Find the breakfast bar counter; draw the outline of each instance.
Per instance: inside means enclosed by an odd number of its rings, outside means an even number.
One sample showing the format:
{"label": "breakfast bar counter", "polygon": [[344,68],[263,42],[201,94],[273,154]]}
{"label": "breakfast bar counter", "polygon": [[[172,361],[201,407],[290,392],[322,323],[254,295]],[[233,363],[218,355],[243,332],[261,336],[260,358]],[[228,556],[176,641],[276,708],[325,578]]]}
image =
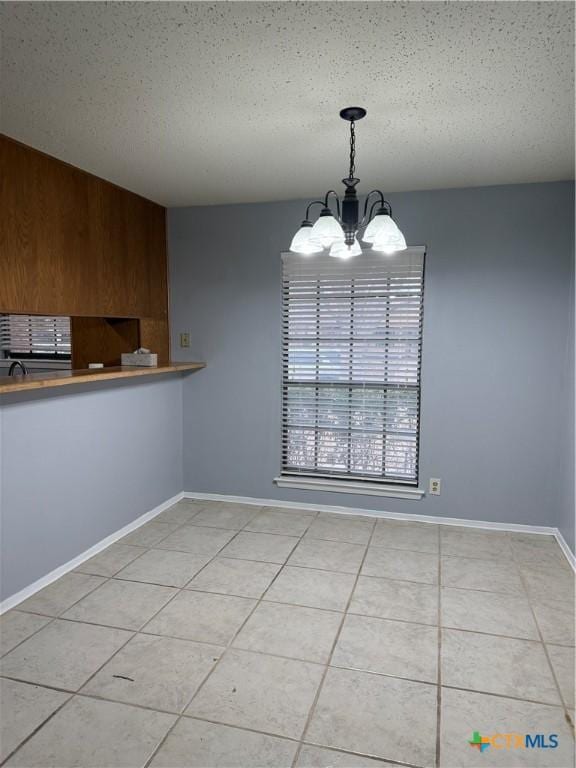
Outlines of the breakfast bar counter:
{"label": "breakfast bar counter", "polygon": [[93,384],[102,381],[175,373],[184,373],[196,371],[204,368],[206,364],[202,362],[190,362],[188,363],[172,363],[155,367],[143,367],[123,366],[75,370],[61,371],[48,374],[31,374],[0,377],[0,395],[34,389],[46,389],[56,387],[89,383]]}

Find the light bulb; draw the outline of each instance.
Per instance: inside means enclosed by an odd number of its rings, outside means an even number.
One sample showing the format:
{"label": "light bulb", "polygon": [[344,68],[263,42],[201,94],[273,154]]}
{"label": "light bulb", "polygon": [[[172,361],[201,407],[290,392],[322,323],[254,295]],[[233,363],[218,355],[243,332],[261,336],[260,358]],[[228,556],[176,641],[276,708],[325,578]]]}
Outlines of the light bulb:
{"label": "light bulb", "polygon": [[356,237],[352,246],[346,244],[342,239],[331,246],[329,253],[330,256],[342,259],[347,259],[362,254],[362,249]]}
{"label": "light bulb", "polygon": [[329,247],[336,242],[344,239],[344,233],[342,227],[334,217],[329,208],[323,208],[319,217],[312,228],[311,239],[323,248]]}
{"label": "light bulb", "polygon": [[293,238],[290,247],[290,251],[302,254],[311,254],[322,250],[321,246],[311,240],[312,225],[310,221],[304,220],[301,225],[300,229],[296,233]]}
{"label": "light bulb", "polygon": [[373,241],[372,249],[389,255],[398,251],[406,250],[407,246],[406,241],[402,233],[390,215],[382,215],[382,221],[378,224],[377,233]]}

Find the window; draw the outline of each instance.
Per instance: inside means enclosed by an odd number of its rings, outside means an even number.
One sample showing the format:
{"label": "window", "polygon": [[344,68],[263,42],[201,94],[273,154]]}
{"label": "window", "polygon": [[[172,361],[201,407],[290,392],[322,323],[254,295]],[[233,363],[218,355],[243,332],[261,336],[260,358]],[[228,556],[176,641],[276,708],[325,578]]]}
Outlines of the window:
{"label": "window", "polygon": [[349,260],[342,260],[323,254],[308,256],[290,253],[283,254],[283,412],[282,475],[299,475],[417,485],[418,478],[418,456],[424,253],[424,248],[412,248],[389,257],[369,250]]}
{"label": "window", "polygon": [[46,360],[54,359],[59,360],[71,359],[70,317],[22,315],[11,315],[0,315],[0,349],[4,358],[20,358]]}

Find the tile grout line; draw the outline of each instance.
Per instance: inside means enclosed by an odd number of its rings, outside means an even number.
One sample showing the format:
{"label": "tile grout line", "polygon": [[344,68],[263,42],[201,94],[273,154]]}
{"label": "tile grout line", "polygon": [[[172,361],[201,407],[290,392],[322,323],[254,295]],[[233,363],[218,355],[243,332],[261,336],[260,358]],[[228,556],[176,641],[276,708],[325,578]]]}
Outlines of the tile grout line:
{"label": "tile grout line", "polygon": [[[309,746],[346,755],[359,756],[367,759],[377,761],[379,765],[383,762],[381,758],[371,754],[359,752],[355,752],[352,750],[348,750],[341,748],[328,746],[306,741],[301,743],[302,748],[303,747]],[[400,768],[424,768],[424,766],[419,766],[413,763],[402,761],[398,761],[388,758],[387,758],[384,764],[389,765],[397,766]]]}
{"label": "tile grout line", "polygon": [[[145,546],[146,550],[165,551],[171,551],[189,554],[196,554],[188,550],[173,548],[158,547],[168,535],[152,545],[125,545],[129,546]],[[498,563],[509,562],[503,559],[495,559],[477,558],[470,556],[444,555],[447,559],[471,560],[475,562]],[[470,591],[486,592],[511,596],[517,596],[518,593],[467,587],[459,587],[455,585],[447,585],[446,588]],[[437,556],[435,552],[425,552],[421,550],[413,550],[371,546],[376,549],[382,549],[398,553],[410,553]],[[328,572],[345,573],[345,571],[340,571],[316,565],[311,566],[299,564],[287,563],[290,567],[307,569],[320,570]],[[354,542],[341,539],[322,539],[314,537],[305,537],[312,540],[359,546],[366,546],[365,543]],[[273,564],[278,564],[277,562],[265,560],[254,560],[250,558],[231,555],[223,555],[217,554],[226,559],[240,560],[248,562],[261,562]],[[272,533],[264,531],[254,531],[243,528],[239,532],[279,536],[285,536],[291,538],[302,538],[292,534]],[[385,576],[377,576],[369,574],[362,574],[366,578],[379,578],[389,580],[398,580],[418,584],[430,584],[430,582],[416,581],[408,579],[398,579]],[[193,526],[189,523],[184,523],[183,526],[202,528],[209,528],[213,530],[231,531],[235,529],[210,526]],[[141,553],[133,562],[139,559],[146,553]],[[101,575],[82,571],[87,575]],[[22,610],[15,606],[12,610]],[[521,561],[518,565],[527,565]],[[117,578],[118,571],[113,577]],[[121,539],[116,543],[121,543]]]}
{"label": "tile grout line", "polygon": [[[180,713],[173,711],[114,698],[100,694],[85,692],[81,689],[77,691],[43,683],[35,683],[25,679],[10,675],[0,675],[0,679],[16,682],[35,687],[66,694],[70,697],[77,696],[89,699],[95,699],[156,712],[193,719],[199,719],[217,723],[243,730],[249,730],[283,739],[299,742],[300,738],[287,736],[276,732],[270,732],[204,717],[196,714],[188,715],[184,712]],[[561,703],[552,702],[514,696],[481,689],[472,689],[444,683],[443,689],[483,695],[513,701],[540,705],[563,711],[565,706]],[[346,671],[360,672],[370,676],[398,680],[403,680],[425,686],[436,687],[436,682],[404,677],[357,668],[337,665],[328,665],[330,669],[338,669]],[[290,661],[296,661],[325,668],[325,664],[281,655],[234,647],[231,650],[239,650],[244,654],[269,657]],[[213,644],[203,643],[226,652],[229,648]],[[316,744],[339,750],[342,748]],[[304,739],[302,743],[315,744]]]}
{"label": "tile grout line", "polygon": [[[205,566],[201,567],[183,586],[162,582],[146,581],[142,579],[121,577],[119,574],[123,569],[111,576],[100,576],[105,580],[78,600],[81,600],[109,580],[115,580],[124,582],[148,584],[153,586],[214,594],[227,595],[239,597],[247,596],[231,592],[220,592],[209,588],[200,589],[191,585],[191,583]],[[271,561],[253,560],[223,556],[219,554],[214,555],[207,565],[213,560],[231,560],[235,562],[241,562],[277,566],[281,568],[287,567],[300,570],[312,570],[354,577],[354,574],[347,571],[337,571],[290,564],[285,564]],[[520,598],[529,603],[529,598],[525,590],[515,593],[465,587],[447,586],[442,585],[442,589],[460,592],[472,592],[515,600]],[[362,578],[379,580],[388,582],[417,585],[424,587],[435,587],[438,583],[420,582],[397,578],[380,577],[361,574]],[[63,613],[56,616],[37,610],[15,607],[9,611],[47,618],[62,618]],[[268,597],[267,602],[283,603],[303,607],[313,607],[323,610],[321,606],[315,606],[303,603],[292,603],[280,600],[272,600]],[[398,619],[376,616],[372,614],[364,614],[354,611],[358,615],[372,616],[393,621],[406,621],[410,623],[425,624],[411,619]],[[535,639],[511,635],[498,635],[498,633],[463,629],[456,627],[451,628],[505,637],[515,637],[519,639]],[[196,557],[206,557],[209,555],[200,555],[179,550],[169,550],[165,549],[157,550],[152,548],[146,551],[165,552],[177,552],[181,554],[190,554]],[[570,643],[554,641],[549,644],[567,647],[575,647]],[[556,602],[563,602],[570,606],[570,601],[560,600]],[[75,605],[77,600],[63,611],[66,611]],[[542,600],[538,599],[534,602],[542,604]],[[81,574],[99,576],[101,574]],[[336,609],[323,609],[327,610],[338,610]],[[436,624],[429,625],[427,626],[436,626]]]}
{"label": "tile grout line", "polygon": [[[246,598],[248,596],[230,592],[220,592],[213,589],[195,587],[190,584],[204,568],[214,560],[229,560],[240,562],[278,566],[282,569],[286,567],[304,570],[316,570],[337,575],[355,576],[351,572],[321,569],[305,566],[299,566],[269,561],[251,560],[219,556],[219,552],[207,563],[185,582],[184,586],[163,582],[147,581],[142,579],[122,577],[118,574],[124,569],[109,577],[102,576],[104,581],[96,586],[77,601],[64,609],[64,613],[79,602],[108,581],[112,580],[131,583],[137,583],[173,589]],[[445,590],[453,590],[459,592],[472,592],[515,600],[522,597],[528,604],[529,600],[526,593],[507,593],[490,590],[471,589],[463,587],[441,586]],[[411,581],[404,579],[372,576],[361,573],[362,578],[377,579],[388,582],[417,585],[424,587],[437,587],[437,583]],[[14,612],[47,618],[63,618],[63,613],[56,616],[38,610],[19,608],[12,608],[9,613]],[[500,635],[494,632],[488,632],[481,630],[470,630],[456,626],[444,625],[448,628],[477,632],[483,634],[529,640],[540,642],[534,638],[513,635]],[[337,609],[328,609],[303,603],[292,603],[278,599],[274,600],[267,598],[266,602],[282,603],[295,606],[316,608],[320,610],[339,610]],[[426,625],[425,623],[409,619],[399,619],[376,616],[353,611],[357,615],[372,616],[385,620],[398,621]],[[152,549],[146,551],[165,552],[176,552],[180,554],[190,554],[196,557],[207,557],[207,555],[200,555],[180,550]],[[562,642],[554,642],[549,644],[567,647],[575,646]],[[66,618],[71,621],[82,621],[77,619]],[[427,624],[427,626],[436,626],[436,624]],[[557,601],[562,602],[569,604],[569,601]]]}
{"label": "tile grout line", "polygon": [[[417,764],[405,761],[401,761],[390,758],[384,759],[373,754],[357,752],[314,742],[310,741],[301,741],[301,747],[308,747],[308,746],[347,755],[359,756],[370,760],[377,761],[379,765],[382,764],[386,766],[391,765],[400,768],[430,768],[427,766],[418,766]],[[329,764],[331,768],[333,768],[333,764]]]}
{"label": "tile grout line", "polygon": [[[104,624],[84,619],[67,618],[62,616],[50,617],[40,614],[33,614],[52,620],[32,634],[35,634],[52,622],[57,620],[72,623],[83,624],[91,626],[98,626],[115,630],[129,631],[153,637],[164,637],[168,639],[181,640],[196,643],[225,647],[220,643],[203,640],[188,636],[153,632],[146,629],[146,625],[137,630],[110,624]],[[457,632],[505,639],[509,639],[527,643],[542,644],[540,639],[529,638],[512,635],[505,635],[447,625],[442,625],[442,629],[446,629]],[[412,625],[420,627],[436,628],[439,624],[429,624],[406,619],[399,619],[379,616],[352,611],[348,611],[347,615],[371,619],[378,621]],[[322,608],[317,606],[286,602],[262,598],[262,602],[274,605],[282,605],[297,608],[301,608],[329,613],[343,614],[345,610]],[[259,600],[259,598],[233,594],[183,588],[171,587],[176,590],[202,594],[236,598],[240,600]],[[558,643],[548,643],[556,647],[574,650],[574,646]],[[284,658],[295,658],[267,652],[265,655],[274,655]],[[313,664],[323,663],[302,659]],[[280,568],[277,577],[283,569]],[[133,582],[137,583],[148,583],[146,582]],[[205,565],[210,565],[211,561]]]}
{"label": "tile grout line", "polygon": [[300,743],[292,762],[292,768],[295,768],[299,759],[302,746],[304,742],[319,700],[330,665],[336,647],[351,604],[370,545],[376,529],[376,521],[374,521],[370,535],[365,547],[364,553],[357,571],[352,588],[339,625],[328,656],[323,674],[309,710],[300,738]]}
{"label": "tile grout line", "polygon": [[[567,702],[564,697],[560,687],[556,673],[552,664],[548,649],[536,614],[533,605],[533,597],[530,593],[522,568],[518,566],[516,559],[515,553],[513,548],[512,553],[513,560],[518,567],[523,585],[528,596],[528,600],[532,617],[537,629],[540,640],[556,689],[560,701],[564,712],[564,717],[572,732],[573,739],[575,735],[575,730],[571,715],[570,709]],[[574,577],[571,582],[574,584]]]}
{"label": "tile grout line", "polygon": [[[64,692],[69,694],[65,701],[59,706],[45,719],[26,737],[0,762],[0,766],[3,766],[12,756],[50,721],[54,716],[60,712],[69,701],[73,698],[74,693]],[[49,689],[52,690],[60,690],[58,689]]]}
{"label": "tile grout line", "polygon": [[[18,611],[27,615],[40,616],[50,620],[5,652],[0,652],[0,659],[6,656],[25,642],[53,623],[60,618],[61,614],[53,616],[32,611],[27,611],[13,607],[6,615],[7,615],[13,611]],[[105,584],[111,577],[102,577],[104,580],[87,593],[65,608],[61,613],[65,612],[76,605],[79,602],[90,595],[97,589]],[[55,584],[59,581],[59,579],[52,583]],[[92,574],[80,574],[83,575],[94,575]],[[64,574],[62,578],[69,574]],[[48,589],[52,584],[47,587]],[[73,571],[69,573],[74,573]]]}
{"label": "tile grout line", "polygon": [[[240,731],[267,736],[272,738],[297,744],[299,743],[299,738],[278,734],[273,732],[260,730],[246,726],[241,726],[198,715],[191,716],[183,715],[189,720],[218,725]],[[363,757],[381,762],[381,758],[367,753],[357,752],[336,747],[330,747],[323,745],[319,745],[312,742],[305,742],[303,746],[308,746],[317,747],[341,754]],[[424,768],[426,767],[406,762],[391,760],[391,764],[409,768]]]}
{"label": "tile grout line", "polygon": [[[120,579],[117,575],[106,579],[130,583],[137,583],[147,585],[207,594],[226,596],[248,599],[259,599],[247,595],[234,592],[225,592],[206,588],[202,589],[190,586],[191,581],[216,559],[220,560],[225,559],[215,556],[198,570],[187,582],[185,586],[132,579]],[[572,644],[557,641],[553,642],[542,641],[538,638],[509,634],[502,634],[475,629],[471,629],[445,624],[444,628],[498,637],[504,637],[531,642],[542,642],[561,647],[574,648]],[[13,611],[52,620],[59,619],[67,621],[100,625],[116,629],[126,629],[124,627],[68,617],[61,614],[55,616],[37,611],[18,609],[10,609]],[[354,610],[348,612],[355,615],[387,621],[415,624],[421,626],[437,626],[437,622],[429,623],[412,619],[401,619]],[[320,611],[337,612],[341,613],[345,609],[331,608],[326,608],[308,603],[293,603],[287,600],[274,599],[263,597],[264,602],[288,605],[295,607],[313,608]],[[481,590],[482,594],[507,597],[511,599],[522,597],[528,604],[529,600],[526,595],[516,595],[491,592]],[[399,579],[382,579],[400,584],[419,584],[424,587],[436,587],[439,585],[416,582],[409,582]],[[260,561],[243,561],[239,562],[252,562],[256,564],[276,565],[281,571],[285,566],[280,563],[272,563]],[[355,575],[342,571],[322,571],[328,573],[350,576]],[[65,609],[64,613],[90,594],[88,593]],[[31,637],[47,625],[43,625],[24,639]],[[106,583],[102,581],[93,591]],[[459,589],[463,592],[478,590]],[[376,577],[366,577],[361,573],[361,578],[378,578]],[[442,587],[442,589],[454,589],[451,587]],[[14,649],[10,649],[5,655]],[[25,641],[21,640],[18,645]]]}
{"label": "tile grout line", "polygon": [[437,633],[437,706],[436,729],[435,762],[436,768],[440,768],[441,762],[441,723],[442,701],[442,632],[443,628],[442,615],[442,542],[441,532],[439,529],[438,534],[438,569],[437,574],[438,584],[437,607],[437,620],[438,624]]}
{"label": "tile grout line", "polygon": [[[208,672],[178,715],[175,721],[165,734],[144,764],[143,768],[149,768],[152,762],[176,727],[196,697],[200,692],[215,671],[220,665],[223,659],[231,648],[234,641],[258,607],[262,602],[263,595],[272,585],[278,577],[287,561],[312,523],[317,517],[319,513],[316,513],[310,520],[305,530],[297,539],[297,541],[267,588],[256,602],[252,609],[238,627],[226,645],[222,653],[214,665]],[[215,555],[210,562],[214,561]],[[240,530],[244,531],[245,526]],[[236,536],[229,540],[232,541]]]}

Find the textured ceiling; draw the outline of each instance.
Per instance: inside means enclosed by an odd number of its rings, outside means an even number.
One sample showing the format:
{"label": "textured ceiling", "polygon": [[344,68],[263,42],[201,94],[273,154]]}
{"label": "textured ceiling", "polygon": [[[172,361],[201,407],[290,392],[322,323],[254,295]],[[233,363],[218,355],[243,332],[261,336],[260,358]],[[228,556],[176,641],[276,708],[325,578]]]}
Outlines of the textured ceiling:
{"label": "textured ceiling", "polygon": [[347,126],[337,117],[340,108],[354,103],[367,107],[368,117],[357,126],[357,170],[364,192],[375,186],[391,191],[565,179],[573,177],[573,6],[571,2],[242,2],[190,3],[2,2],[1,130],[11,136],[163,204],[177,205],[274,200],[311,196],[338,184],[347,171]]}

